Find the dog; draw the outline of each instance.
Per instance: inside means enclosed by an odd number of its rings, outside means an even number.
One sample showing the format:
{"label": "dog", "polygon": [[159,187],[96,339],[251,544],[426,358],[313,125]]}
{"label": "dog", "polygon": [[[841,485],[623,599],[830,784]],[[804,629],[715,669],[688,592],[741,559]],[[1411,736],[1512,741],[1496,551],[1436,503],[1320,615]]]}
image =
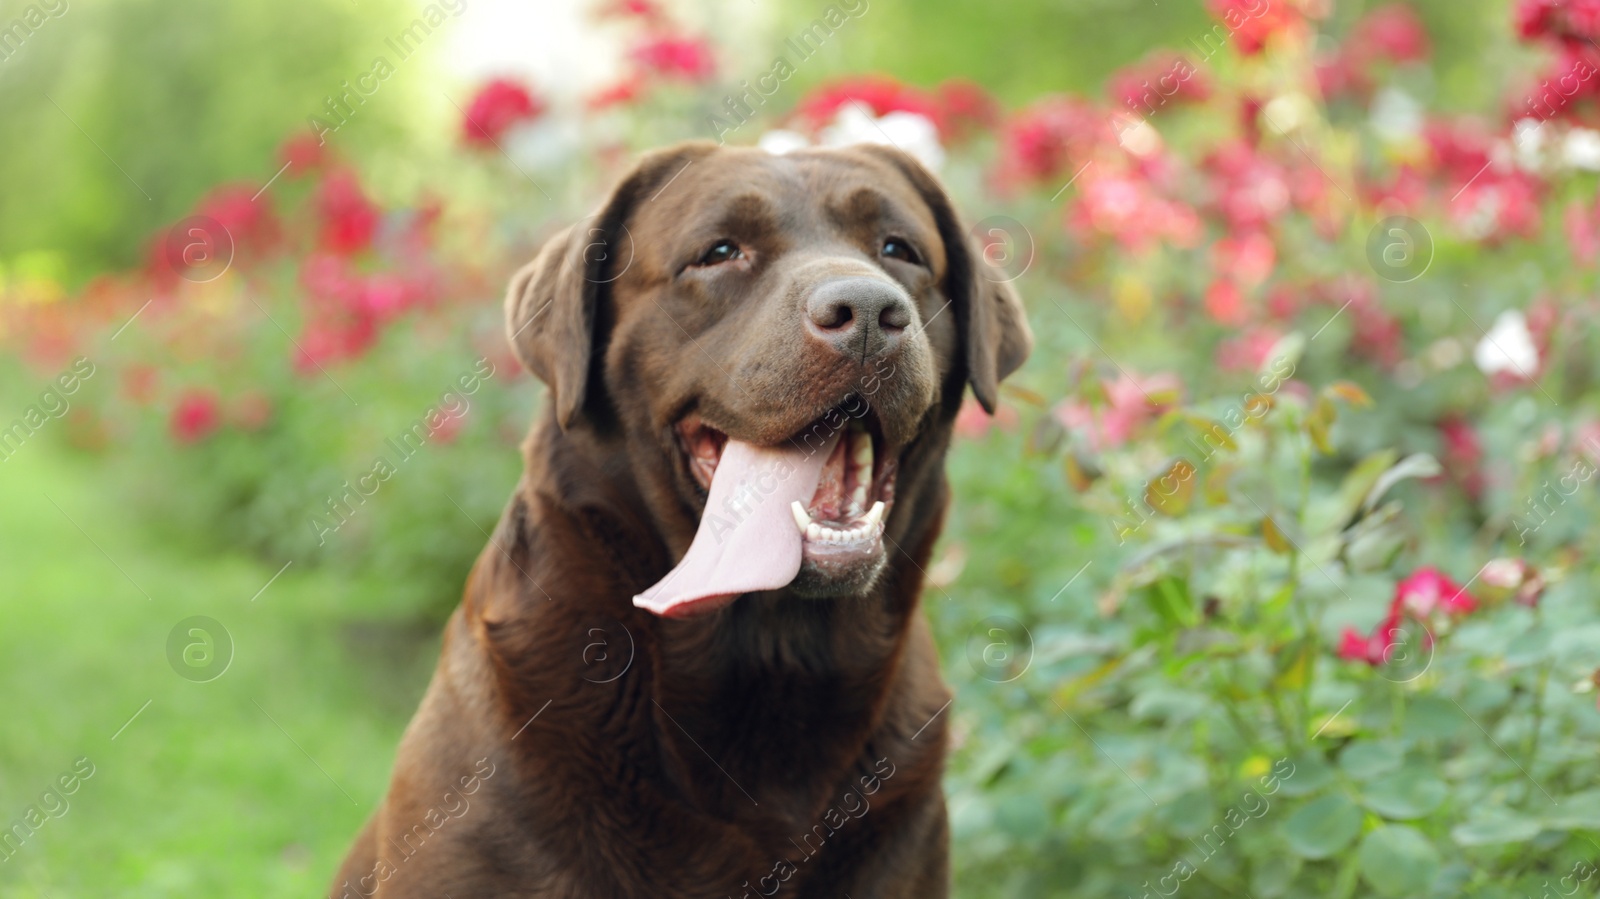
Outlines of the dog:
{"label": "dog", "polygon": [[949,889],[948,826],[941,784],[950,700],[918,596],[950,497],[943,464],[966,388],[992,414],[1000,381],[1026,361],[1033,340],[1016,293],[969,236],[937,179],[904,152],[876,144],[775,154],[696,141],[645,155],[593,217],[554,236],[512,280],[505,301],[506,328],[518,359],[548,387],[548,401],[523,445],[525,470],[445,629],[440,664],[399,748],[388,794],[351,849],[328,894],[334,899],[436,897],[946,897]]}

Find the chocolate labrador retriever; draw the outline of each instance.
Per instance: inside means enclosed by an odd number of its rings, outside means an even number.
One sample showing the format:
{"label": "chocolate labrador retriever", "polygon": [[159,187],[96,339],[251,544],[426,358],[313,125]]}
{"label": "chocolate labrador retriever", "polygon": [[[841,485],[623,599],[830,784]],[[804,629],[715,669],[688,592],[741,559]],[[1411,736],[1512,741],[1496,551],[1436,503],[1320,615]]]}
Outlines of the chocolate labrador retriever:
{"label": "chocolate labrador retriever", "polygon": [[982,258],[934,177],[904,153],[874,145],[777,155],[696,142],[652,153],[625,177],[595,218],[554,237],[509,285],[506,325],[519,359],[550,388],[547,409],[524,445],[526,472],[468,581],[432,682],[400,745],[389,794],[357,839],[329,894],[336,899],[364,897],[940,897],[948,894],[948,834],[941,779],[950,698],[917,597],[950,497],[942,466],[965,385],[992,411],[999,381],[1023,363],[1033,341],[1016,296]]}

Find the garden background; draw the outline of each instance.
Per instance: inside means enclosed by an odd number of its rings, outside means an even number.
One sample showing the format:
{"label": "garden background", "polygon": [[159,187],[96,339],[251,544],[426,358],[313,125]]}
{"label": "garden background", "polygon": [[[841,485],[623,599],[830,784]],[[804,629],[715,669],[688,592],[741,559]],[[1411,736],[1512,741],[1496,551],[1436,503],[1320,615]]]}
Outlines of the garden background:
{"label": "garden background", "polygon": [[1595,263],[1600,256],[1600,1],[1100,0],[982,4],[924,0],[536,3],[288,0],[278,3],[5,1],[0,14],[0,827],[0,895],[32,898],[316,895],[385,789],[393,750],[436,660],[439,628],[520,471],[516,445],[544,398],[506,348],[498,305],[508,276],[551,232],[585,214],[639,150],[690,137],[769,146],[891,140],[940,168],[977,234],[1025,299],[1039,345],[992,420],[968,405],[951,466],[957,500],[924,596],[956,694],[948,784],[958,896],[1540,897],[1600,889],[1597,532],[1600,407]]}

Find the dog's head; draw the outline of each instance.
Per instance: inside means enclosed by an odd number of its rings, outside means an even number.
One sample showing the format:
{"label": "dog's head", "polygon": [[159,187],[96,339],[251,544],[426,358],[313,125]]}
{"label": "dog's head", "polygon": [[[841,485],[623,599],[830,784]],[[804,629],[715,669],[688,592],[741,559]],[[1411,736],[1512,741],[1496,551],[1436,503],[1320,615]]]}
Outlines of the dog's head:
{"label": "dog's head", "polygon": [[698,142],[652,153],[624,178],[596,216],[557,235],[512,280],[506,303],[508,332],[521,361],[550,387],[551,415],[562,430],[585,429],[623,448],[658,530],[675,553],[694,543],[668,581],[680,575],[679,598],[639,603],[665,614],[715,606],[739,593],[782,586],[811,597],[860,594],[885,566],[884,527],[894,537],[897,476],[931,442],[941,451],[966,384],[986,409],[994,410],[999,381],[1023,363],[1033,341],[1015,294],[968,237],[943,189],[923,167],[901,151],[875,146],[771,154]]}

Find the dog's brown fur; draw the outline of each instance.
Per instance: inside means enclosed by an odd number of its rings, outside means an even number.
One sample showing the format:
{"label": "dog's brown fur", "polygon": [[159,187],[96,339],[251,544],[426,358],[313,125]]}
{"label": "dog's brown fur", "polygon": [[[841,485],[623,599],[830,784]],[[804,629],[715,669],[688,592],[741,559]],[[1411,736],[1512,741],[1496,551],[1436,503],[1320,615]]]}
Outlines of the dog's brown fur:
{"label": "dog's brown fur", "polygon": [[[555,237],[513,281],[507,299],[507,324],[519,356],[551,389],[549,408],[525,444],[526,470],[448,625],[437,673],[400,745],[389,795],[357,839],[330,892],[331,897],[839,897],[944,897],[948,891],[948,836],[941,781],[949,697],[917,596],[949,497],[942,465],[965,385],[992,410],[999,380],[1023,362],[1032,340],[1012,291],[989,272],[934,178],[903,153],[875,146],[782,155],[686,143],[645,157],[592,220]],[[769,444],[789,439],[852,395],[868,396],[886,443],[898,457],[899,481],[885,533],[886,569],[857,595],[818,598],[781,590],[751,595],[701,617],[665,620],[633,606],[630,598],[665,575],[690,545],[706,497],[683,461],[672,426],[691,411],[738,439]],[[837,276],[890,279],[913,300],[920,324],[881,357],[855,360],[805,337],[799,322],[808,289]],[[735,236],[749,251],[745,263],[715,272],[684,266],[721,236]],[[922,253],[921,266],[878,256],[886,233],[908,240]]]}

